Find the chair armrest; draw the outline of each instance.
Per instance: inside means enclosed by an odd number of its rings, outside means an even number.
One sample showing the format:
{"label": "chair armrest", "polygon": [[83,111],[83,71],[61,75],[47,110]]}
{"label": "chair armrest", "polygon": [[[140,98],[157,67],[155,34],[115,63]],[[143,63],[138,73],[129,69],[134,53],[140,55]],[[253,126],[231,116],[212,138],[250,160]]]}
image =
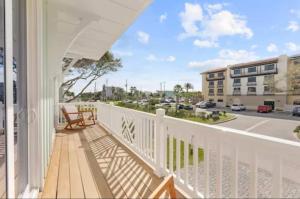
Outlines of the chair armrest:
{"label": "chair armrest", "polygon": [[81,114],[81,112],[67,112],[67,114]]}
{"label": "chair armrest", "polygon": [[152,199],[156,199],[160,198],[161,195],[166,191],[170,194],[170,198],[173,199],[177,198],[176,197],[176,192],[174,184],[173,176],[171,175],[167,177],[163,180],[163,181],[154,191],[150,196],[149,198]]}

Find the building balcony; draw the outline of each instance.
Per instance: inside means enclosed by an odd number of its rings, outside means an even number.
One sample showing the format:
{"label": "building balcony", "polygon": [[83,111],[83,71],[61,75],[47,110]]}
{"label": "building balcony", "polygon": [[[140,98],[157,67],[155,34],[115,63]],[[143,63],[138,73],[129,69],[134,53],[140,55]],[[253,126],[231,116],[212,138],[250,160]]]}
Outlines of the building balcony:
{"label": "building balcony", "polygon": [[[161,176],[173,175],[176,187],[185,192],[185,196],[177,191],[178,198],[185,197],[197,198],[226,197],[234,198],[247,197],[286,197],[300,190],[299,182],[300,176],[299,170],[300,166],[300,160],[297,158],[300,152],[300,146],[288,141],[218,126],[206,125],[170,117],[164,115],[164,110],[157,110],[156,114],[151,114],[102,103],[89,103],[88,107],[95,112],[97,123],[96,125],[72,131],[60,131],[56,134],[56,138],[44,190],[41,194],[42,198],[68,198],[72,197],[81,198],[126,198],[147,198],[158,187],[162,180]],[[65,125],[63,116],[59,115],[56,121],[61,125]],[[75,104],[80,108],[84,104]],[[289,191],[290,186],[296,191]]]}
{"label": "building balcony", "polygon": [[208,96],[214,96],[216,94],[212,93],[208,93]]}
{"label": "building balcony", "polygon": [[224,96],[224,93],[217,93],[217,96]]}
{"label": "building balcony", "polygon": [[208,85],[208,88],[212,88],[212,89],[216,86],[214,85]]}
{"label": "building balcony", "polygon": [[233,96],[240,96],[241,94],[240,90],[239,92],[233,92]]}
{"label": "building balcony", "polygon": [[258,84],[255,82],[247,82],[247,86],[256,86]]}
{"label": "building balcony", "polygon": [[266,70],[258,68],[256,72],[248,72],[244,70],[242,70],[242,72],[238,74],[235,74],[231,73],[230,76],[231,78],[242,77],[257,76],[271,74],[277,74],[278,72],[278,70],[276,66],[273,70]]}
{"label": "building balcony", "polygon": [[206,79],[207,81],[220,80],[224,80],[225,78],[224,74],[223,76],[217,76],[211,77],[207,76]]}
{"label": "building balcony", "polygon": [[256,92],[252,92],[248,91],[247,94],[249,96],[256,96],[258,94]]}
{"label": "building balcony", "polygon": [[241,83],[233,83],[233,87],[240,87],[241,85]]}
{"label": "building balcony", "polygon": [[224,86],[224,84],[217,84],[218,89],[219,88],[223,88]]}

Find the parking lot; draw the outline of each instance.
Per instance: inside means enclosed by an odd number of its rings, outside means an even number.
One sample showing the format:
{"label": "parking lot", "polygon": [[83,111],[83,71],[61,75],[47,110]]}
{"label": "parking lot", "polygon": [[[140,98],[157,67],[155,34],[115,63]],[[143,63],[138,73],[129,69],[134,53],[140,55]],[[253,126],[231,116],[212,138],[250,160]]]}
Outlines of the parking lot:
{"label": "parking lot", "polygon": [[237,116],[237,119],[224,123],[217,125],[221,126],[237,129],[259,134],[266,135],[293,141],[300,141],[299,139],[294,136],[293,131],[296,126],[300,125],[300,117],[295,117],[290,114],[292,113],[282,112],[262,113],[258,113],[255,111],[249,111],[233,112],[229,110],[225,111],[230,112]]}

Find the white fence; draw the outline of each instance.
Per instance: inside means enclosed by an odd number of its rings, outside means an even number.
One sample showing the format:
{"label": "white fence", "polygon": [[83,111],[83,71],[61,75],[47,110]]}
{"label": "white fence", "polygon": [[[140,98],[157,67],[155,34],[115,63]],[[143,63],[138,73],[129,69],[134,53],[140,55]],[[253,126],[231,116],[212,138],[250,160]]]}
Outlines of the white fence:
{"label": "white fence", "polygon": [[102,103],[88,103],[87,106],[92,106],[97,112],[98,122],[116,137],[143,158],[147,163],[153,167],[155,172],[159,175],[164,175],[173,174],[175,178],[175,182],[177,187],[184,191],[192,197],[233,197],[237,198],[246,197],[277,197],[300,197],[300,144],[298,143],[271,137],[253,134],[246,132],[227,128],[197,123],[169,117],[164,115],[164,110],[157,110],[157,115],[146,113]]}

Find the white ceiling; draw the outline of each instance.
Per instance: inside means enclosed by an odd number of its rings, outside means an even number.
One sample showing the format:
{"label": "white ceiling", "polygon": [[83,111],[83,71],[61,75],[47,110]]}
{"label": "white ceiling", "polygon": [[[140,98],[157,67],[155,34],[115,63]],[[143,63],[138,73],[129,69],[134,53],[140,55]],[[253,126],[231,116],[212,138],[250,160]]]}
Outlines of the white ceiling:
{"label": "white ceiling", "polygon": [[95,59],[99,59],[112,45],[133,22],[144,9],[149,5],[152,0],[48,0],[48,8],[51,9],[50,24],[50,28],[54,37],[59,43],[62,49],[59,49],[59,51],[64,49],[63,56],[74,56]]}

